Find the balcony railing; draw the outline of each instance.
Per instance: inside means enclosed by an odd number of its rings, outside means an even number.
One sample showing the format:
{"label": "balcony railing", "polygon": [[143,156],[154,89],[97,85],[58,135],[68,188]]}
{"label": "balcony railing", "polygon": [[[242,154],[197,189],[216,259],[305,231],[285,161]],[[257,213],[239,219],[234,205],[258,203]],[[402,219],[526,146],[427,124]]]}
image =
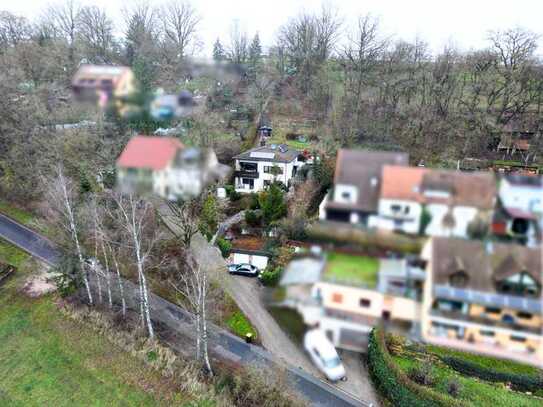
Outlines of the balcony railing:
{"label": "balcony railing", "polygon": [[440,317],[458,321],[474,323],[493,327],[509,329],[515,331],[522,331],[534,334],[541,334],[541,328],[520,324],[516,321],[512,323],[508,323],[500,320],[491,319],[481,315],[477,316],[473,316],[454,311],[448,311],[433,309],[430,314],[436,317]]}
{"label": "balcony railing", "polygon": [[234,172],[234,176],[239,178],[243,178],[258,179],[259,177],[259,172],[257,171],[250,171],[238,170]]}

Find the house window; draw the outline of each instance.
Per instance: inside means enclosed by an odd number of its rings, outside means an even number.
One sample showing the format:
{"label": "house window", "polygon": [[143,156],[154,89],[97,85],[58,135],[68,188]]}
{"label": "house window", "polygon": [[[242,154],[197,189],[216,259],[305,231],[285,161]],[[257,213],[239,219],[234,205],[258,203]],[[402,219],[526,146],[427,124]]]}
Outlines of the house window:
{"label": "house window", "polygon": [[264,187],[266,188],[270,186],[271,185],[271,181],[269,180],[264,180],[263,183]]}
{"label": "house window", "polygon": [[521,319],[525,319],[527,320],[532,319],[533,315],[533,314],[525,312],[517,312],[517,317]]}
{"label": "house window", "polygon": [[521,336],[515,335],[511,335],[510,338],[512,341],[519,342],[525,342],[526,340],[526,338]]}
{"label": "house window", "polygon": [[502,311],[498,308],[490,307],[485,307],[485,313],[494,314],[498,314]]}
{"label": "house window", "polygon": [[449,283],[454,287],[464,287],[466,286],[468,281],[468,277],[466,273],[463,271],[458,271],[450,276],[449,279]]}
{"label": "house window", "polygon": [[404,209],[404,213],[407,214],[409,214],[410,210],[410,207],[408,206],[407,205]]}
{"label": "house window", "polygon": [[332,302],[338,303],[342,303],[343,301],[343,295],[340,293],[333,293],[332,296]]}
{"label": "house window", "polygon": [[479,333],[482,336],[493,337],[495,336],[495,332],[488,330],[480,330]]}
{"label": "house window", "polygon": [[390,207],[393,212],[397,212],[401,211],[401,206],[396,204],[392,204],[394,205],[390,205],[392,206]]}
{"label": "house window", "polygon": [[365,298],[361,298],[359,302],[359,306],[367,308],[370,307],[371,303],[371,301],[370,300]]}
{"label": "house window", "polygon": [[343,199],[350,200],[350,193],[348,192],[342,192],[341,196],[342,196]]}
{"label": "house window", "polygon": [[242,181],[242,183],[245,185],[243,186],[250,189],[254,189],[254,180],[252,179],[243,178]]}
{"label": "house window", "polygon": [[268,174],[274,173],[278,175],[282,175],[283,174],[283,170],[281,167],[277,166],[264,166],[264,173],[270,173]]}

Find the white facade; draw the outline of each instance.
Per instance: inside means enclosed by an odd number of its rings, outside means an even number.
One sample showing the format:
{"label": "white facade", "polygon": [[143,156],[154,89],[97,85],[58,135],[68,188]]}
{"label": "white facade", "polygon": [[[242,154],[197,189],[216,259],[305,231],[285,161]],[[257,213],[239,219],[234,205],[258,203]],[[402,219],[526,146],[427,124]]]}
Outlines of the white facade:
{"label": "white facade", "polygon": [[416,234],[419,232],[422,209],[422,205],[415,201],[384,199],[380,199],[378,206],[378,215],[370,217],[369,226],[374,228],[393,231],[400,231],[411,234]]}
{"label": "white facade", "polygon": [[337,203],[348,204],[355,205],[358,199],[358,194],[359,192],[357,187],[353,185],[341,184],[336,184],[334,187],[333,201]]}
{"label": "white facade", "polygon": [[254,254],[240,253],[232,252],[230,256],[231,263],[237,264],[242,263],[246,263],[251,264],[255,266],[260,270],[264,270],[268,263],[268,256]]}
{"label": "white facade", "polygon": [[[442,204],[429,204],[425,207],[431,216],[431,220],[425,230],[425,234],[430,236],[451,237],[455,237],[466,238],[468,235],[468,225],[477,217],[478,209],[473,207],[461,206],[450,207],[450,206]],[[454,220],[453,225],[444,224],[444,217],[452,210],[452,216]]]}
{"label": "white facade", "polygon": [[500,183],[499,195],[501,201],[506,208],[516,208],[541,216],[543,215],[543,188],[535,186],[511,184],[507,179],[503,179]]}
{"label": "white facade", "polygon": [[[237,192],[244,193],[259,192],[265,189],[266,186],[274,181],[279,181],[286,185],[295,174],[294,168],[297,170],[304,164],[296,159],[288,163],[272,161],[273,160],[268,161],[252,160],[248,158],[246,159],[236,159],[235,168],[236,171],[241,171],[241,164],[243,163],[256,165],[256,170],[252,176],[251,172],[247,172],[247,176],[240,175],[235,177],[235,189]],[[273,173],[272,167],[277,167],[282,173],[275,175]]]}

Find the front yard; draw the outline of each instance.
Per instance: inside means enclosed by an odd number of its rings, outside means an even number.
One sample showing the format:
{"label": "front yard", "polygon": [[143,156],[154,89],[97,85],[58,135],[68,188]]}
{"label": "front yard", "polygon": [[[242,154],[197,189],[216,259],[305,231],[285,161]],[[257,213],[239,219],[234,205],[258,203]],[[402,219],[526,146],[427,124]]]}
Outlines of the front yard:
{"label": "front yard", "polygon": [[374,288],[377,284],[379,265],[378,259],[369,257],[338,253],[328,253],[326,269],[324,273],[324,278],[334,282],[349,284],[360,286],[361,285],[370,288]]}

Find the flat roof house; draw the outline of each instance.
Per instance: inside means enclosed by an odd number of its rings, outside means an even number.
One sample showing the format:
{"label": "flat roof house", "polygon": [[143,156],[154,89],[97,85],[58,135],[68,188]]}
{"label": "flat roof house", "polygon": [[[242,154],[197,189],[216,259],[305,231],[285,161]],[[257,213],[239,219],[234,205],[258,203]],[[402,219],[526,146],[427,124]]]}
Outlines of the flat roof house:
{"label": "flat roof house", "polygon": [[383,152],[360,150],[341,149],[338,152],[334,177],[334,186],[321,203],[319,209],[319,219],[324,220],[336,221],[367,225],[368,216],[377,212],[382,170],[384,165],[408,165],[408,154],[399,152]]}
{"label": "flat roof house", "polygon": [[259,192],[263,190],[269,185],[275,181],[279,181],[288,186],[290,181],[296,174],[299,168],[305,164],[305,158],[300,151],[294,149],[284,144],[272,144],[251,149],[233,157],[235,160],[235,191],[243,193]]}

